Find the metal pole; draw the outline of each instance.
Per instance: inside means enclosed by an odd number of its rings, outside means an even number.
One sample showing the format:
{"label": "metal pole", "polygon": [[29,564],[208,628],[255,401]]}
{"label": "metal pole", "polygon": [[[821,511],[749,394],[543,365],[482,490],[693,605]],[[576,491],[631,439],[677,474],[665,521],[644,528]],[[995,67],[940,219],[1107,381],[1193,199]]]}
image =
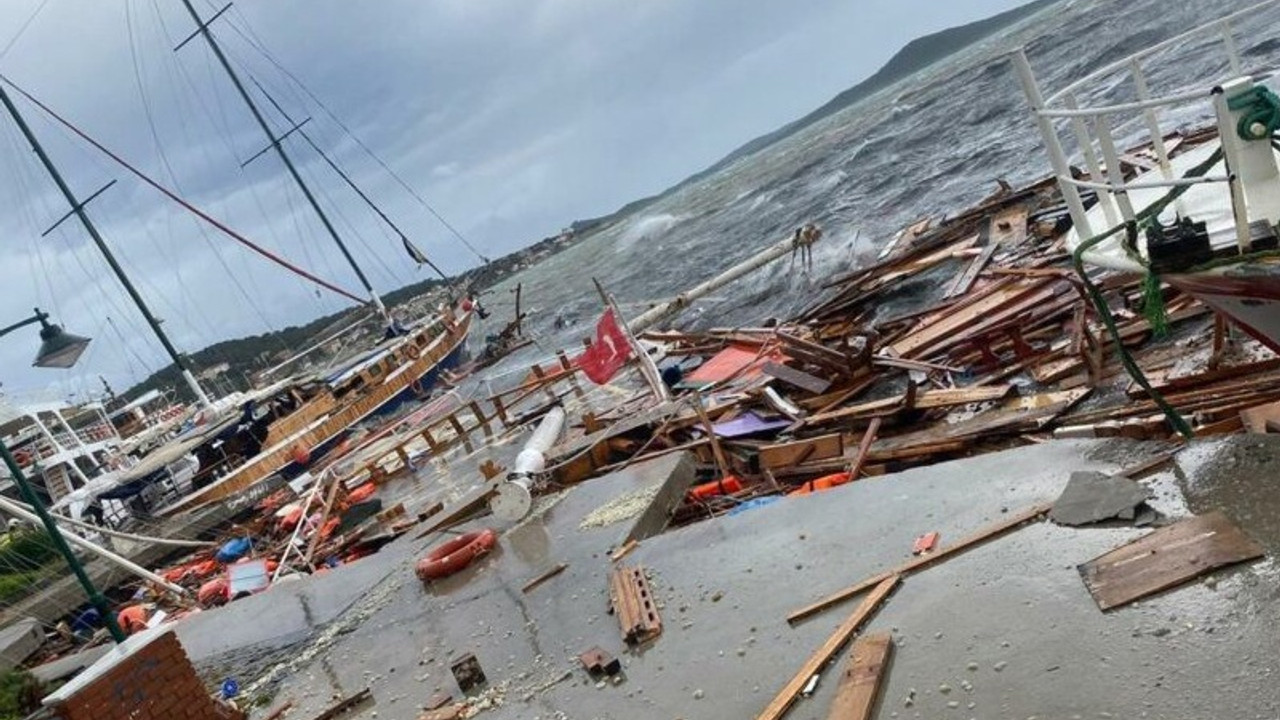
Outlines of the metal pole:
{"label": "metal pole", "polygon": [[680,294],[675,298],[647,310],[626,323],[627,330],[631,333],[638,333],[658,322],[675,315],[691,305],[696,300],[728,284],[765,266],[790,252],[800,251],[812,242],[793,236],[765,249],[714,277]]}
{"label": "metal pole", "polygon": [[19,112],[4,87],[0,85],[0,99],[44,167],[99,250],[179,370],[201,406],[207,409],[212,407],[210,400],[194,378],[188,366],[161,328],[159,323],[127,276],[80,202],[64,180],[36,137]]}
{"label": "metal pole", "polygon": [[31,486],[5,443],[0,438],[0,454],[25,500],[31,506],[43,525],[56,549],[64,558],[85,591],[92,605],[98,610],[112,637],[117,643],[123,643],[127,637],[121,628],[106,599],[94,585],[68,545],[52,516],[48,512]]}
{"label": "metal pole", "polygon": [[249,110],[293,178],[325,228],[357,275],[377,309],[387,322],[391,322],[390,316],[381,299],[339,235],[284,149],[282,142],[276,137],[204,21],[189,0],[181,0],[197,25],[200,33],[229,77],[236,90],[248,106]]}

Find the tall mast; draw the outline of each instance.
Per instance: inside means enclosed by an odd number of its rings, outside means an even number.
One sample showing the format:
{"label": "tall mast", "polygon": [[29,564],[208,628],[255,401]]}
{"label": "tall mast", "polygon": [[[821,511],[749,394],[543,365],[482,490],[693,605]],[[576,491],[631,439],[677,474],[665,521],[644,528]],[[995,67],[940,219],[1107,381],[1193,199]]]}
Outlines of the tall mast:
{"label": "tall mast", "polygon": [[83,226],[171,358],[202,408],[211,410],[212,404],[192,373],[188,363],[176,349],[162,329],[160,324],[128,277],[85,210],[85,204],[97,194],[82,202],[73,193],[12,101],[4,87],[0,84],[0,100],[72,209],[68,215],[74,214]]}
{"label": "tall mast", "polygon": [[181,0],[198,27],[196,32],[202,36],[229,77],[236,90],[245,102],[254,118],[266,136],[269,144],[276,152],[329,234],[357,275],[378,311],[390,325],[391,319],[381,299],[352,255],[284,149],[283,137],[276,137],[209,29],[208,24],[201,17],[190,0]]}

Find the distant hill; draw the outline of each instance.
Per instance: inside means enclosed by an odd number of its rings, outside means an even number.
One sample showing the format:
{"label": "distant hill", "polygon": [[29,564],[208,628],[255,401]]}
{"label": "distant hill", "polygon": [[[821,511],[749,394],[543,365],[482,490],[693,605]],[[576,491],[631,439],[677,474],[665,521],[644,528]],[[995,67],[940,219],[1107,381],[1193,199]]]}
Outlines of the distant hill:
{"label": "distant hill", "polygon": [[665,191],[629,203],[608,216],[579,221],[573,225],[574,229],[595,227],[619,219],[644,208],[657,200],[718,172],[738,160],[756,153],[873,94],[1035,13],[1060,0],[1035,0],[1027,4],[983,20],[945,30],[916,39],[906,45],[872,76],[842,92],[814,111],[772,132],[748,141],[711,166],[688,177]]}

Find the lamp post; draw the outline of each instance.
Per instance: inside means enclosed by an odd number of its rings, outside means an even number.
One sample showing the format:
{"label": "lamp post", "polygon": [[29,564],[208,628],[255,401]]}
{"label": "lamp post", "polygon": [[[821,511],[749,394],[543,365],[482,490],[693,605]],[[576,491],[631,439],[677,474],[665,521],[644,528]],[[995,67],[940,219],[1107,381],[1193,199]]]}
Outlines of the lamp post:
{"label": "lamp post", "polygon": [[[0,456],[10,472],[24,499],[40,519],[55,548],[63,557],[103,619],[110,634],[118,644],[127,639],[106,599],[94,585],[62,535],[55,522],[28,481],[10,450],[0,437]],[[48,315],[36,308],[32,317],[0,329],[0,337],[29,325],[39,324],[42,343],[32,366],[47,368],[69,368],[75,364],[90,342],[90,339],[65,332],[59,325],[50,323]]]}

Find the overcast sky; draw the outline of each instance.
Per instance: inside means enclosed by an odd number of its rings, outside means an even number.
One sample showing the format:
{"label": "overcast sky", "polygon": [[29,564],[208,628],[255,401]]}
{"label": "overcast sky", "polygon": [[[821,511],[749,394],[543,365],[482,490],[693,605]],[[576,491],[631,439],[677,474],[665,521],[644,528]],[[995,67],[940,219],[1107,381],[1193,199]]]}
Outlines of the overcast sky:
{"label": "overcast sky", "polygon": [[[438,263],[451,273],[479,262],[257,48],[264,48],[484,254],[495,257],[556,232],[574,220],[608,213],[629,201],[661,190],[715,161],[740,144],[796,118],[869,75],[910,39],[1016,7],[1020,0],[411,0],[240,0],[212,26],[241,72],[259,80],[315,141],[334,157]],[[0,7],[0,71],[153,176],[260,243],[352,291],[360,287],[274,156],[240,166],[267,143],[200,39],[171,50],[195,27],[178,0],[6,0]],[[19,105],[76,192],[85,197],[115,178],[119,182],[91,204],[89,210],[182,351],[195,351],[215,341],[297,324],[350,303],[296,279],[201,225],[19,100]],[[0,116],[0,238],[5,276],[0,283],[0,326],[27,316],[37,304],[70,330],[96,338],[91,350],[71,373],[28,367],[39,340],[25,329],[0,341],[0,382],[7,391],[58,385],[59,392],[95,390],[101,374],[120,391],[169,362],[74,219],[41,236],[68,209],[6,116]],[[381,291],[427,277],[408,263],[396,241],[296,135],[285,141]],[[277,133],[289,124],[264,104]],[[210,0],[194,0],[205,17],[216,9]]]}

